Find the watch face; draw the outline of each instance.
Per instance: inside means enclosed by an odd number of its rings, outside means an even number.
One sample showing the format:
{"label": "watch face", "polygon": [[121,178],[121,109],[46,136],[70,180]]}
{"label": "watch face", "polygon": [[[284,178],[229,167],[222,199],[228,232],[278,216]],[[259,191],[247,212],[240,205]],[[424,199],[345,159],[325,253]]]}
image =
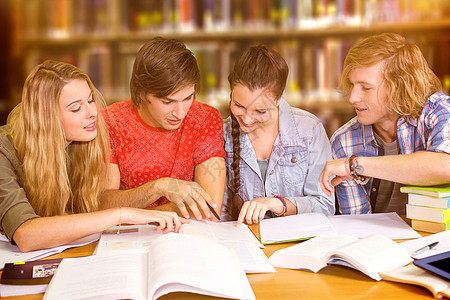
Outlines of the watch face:
{"label": "watch face", "polygon": [[363,167],[358,165],[358,167],[357,165],[354,169],[357,174],[361,174],[364,170],[364,168]]}

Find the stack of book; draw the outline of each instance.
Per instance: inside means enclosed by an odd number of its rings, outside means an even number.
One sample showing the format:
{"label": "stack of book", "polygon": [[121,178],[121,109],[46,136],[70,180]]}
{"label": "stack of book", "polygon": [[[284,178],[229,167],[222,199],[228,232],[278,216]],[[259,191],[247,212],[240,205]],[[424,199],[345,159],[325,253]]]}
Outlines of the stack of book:
{"label": "stack of book", "polygon": [[411,219],[411,225],[415,230],[436,233],[450,229],[450,183],[442,185],[425,187],[413,186],[406,186],[401,188],[401,192],[408,193],[408,202],[406,210],[406,217]]}

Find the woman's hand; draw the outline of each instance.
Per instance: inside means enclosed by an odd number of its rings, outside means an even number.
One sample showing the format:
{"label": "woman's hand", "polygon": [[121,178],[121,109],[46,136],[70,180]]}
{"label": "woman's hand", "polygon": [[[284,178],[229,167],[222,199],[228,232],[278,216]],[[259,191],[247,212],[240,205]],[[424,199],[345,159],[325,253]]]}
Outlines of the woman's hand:
{"label": "woman's hand", "polygon": [[156,230],[162,229],[164,233],[171,231],[178,232],[182,224],[189,223],[189,220],[180,217],[174,212],[169,212],[143,209],[127,207],[120,207],[119,210],[119,223],[142,225],[153,223],[157,224]]}
{"label": "woman's hand", "polygon": [[245,221],[247,225],[255,224],[259,223],[264,217],[267,211],[269,210],[275,213],[281,213],[284,209],[282,202],[278,199],[273,197],[262,197],[260,198],[256,198],[250,201],[244,202],[237,220],[236,226],[238,226]]}

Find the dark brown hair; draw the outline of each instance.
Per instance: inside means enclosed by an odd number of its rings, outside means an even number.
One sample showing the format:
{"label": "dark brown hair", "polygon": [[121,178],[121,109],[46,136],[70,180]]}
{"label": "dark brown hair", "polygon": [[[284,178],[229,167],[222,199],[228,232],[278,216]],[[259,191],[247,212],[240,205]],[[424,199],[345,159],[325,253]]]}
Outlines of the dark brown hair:
{"label": "dark brown hair", "polygon": [[196,59],[191,51],[180,41],[173,39],[165,39],[161,37],[156,37],[143,45],[140,49],[136,57],[133,68],[130,84],[131,100],[139,108],[146,96],[150,94],[161,99],[189,85],[194,84],[195,93],[199,92],[200,84],[200,75]]}

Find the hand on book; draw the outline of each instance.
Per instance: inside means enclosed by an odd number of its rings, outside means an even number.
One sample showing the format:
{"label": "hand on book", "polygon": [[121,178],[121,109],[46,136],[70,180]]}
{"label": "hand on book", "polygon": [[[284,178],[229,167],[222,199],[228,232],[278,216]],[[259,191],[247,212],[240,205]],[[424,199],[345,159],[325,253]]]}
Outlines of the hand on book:
{"label": "hand on book", "polygon": [[189,181],[181,180],[173,178],[163,178],[159,179],[167,181],[162,185],[163,195],[170,201],[175,204],[176,204],[182,215],[186,218],[191,218],[188,209],[192,212],[197,220],[202,220],[202,213],[207,219],[214,218],[211,214],[208,204],[213,208],[217,208],[217,205],[210,196],[198,183]]}
{"label": "hand on book", "polygon": [[259,197],[261,198],[256,198],[250,201],[246,201],[243,205],[239,214],[236,224],[237,227],[245,221],[247,225],[255,224],[259,223],[264,217],[267,211],[271,211],[275,213],[279,212],[279,213],[283,212],[283,203],[278,199],[274,197]]}
{"label": "hand on book", "polygon": [[156,230],[163,230],[164,234],[170,231],[178,232],[182,224],[189,223],[189,220],[180,217],[174,212],[167,212],[154,210],[138,209],[139,208],[121,207],[121,219],[120,223],[123,223],[141,225],[149,224],[151,223],[157,225]]}

